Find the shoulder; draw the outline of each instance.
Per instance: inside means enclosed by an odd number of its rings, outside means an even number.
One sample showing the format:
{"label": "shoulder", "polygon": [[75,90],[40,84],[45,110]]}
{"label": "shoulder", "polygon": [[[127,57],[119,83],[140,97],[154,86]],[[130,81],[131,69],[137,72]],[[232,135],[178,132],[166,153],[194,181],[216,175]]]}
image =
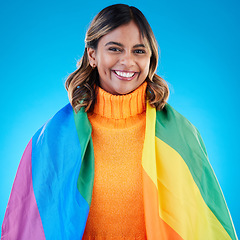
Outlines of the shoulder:
{"label": "shoulder", "polygon": [[69,103],[58,111],[55,115],[46,122],[36,133],[33,138],[36,142],[43,141],[47,141],[56,142],[62,139],[68,139],[69,137],[69,140],[74,139],[76,135],[77,136],[82,139],[88,138],[89,134],[91,134],[91,126],[88,120],[87,114],[83,108],[77,113],[75,113],[70,103]]}
{"label": "shoulder", "polygon": [[202,151],[206,154],[206,150],[200,134],[197,128],[185,117],[168,104],[166,104],[164,108],[160,111],[156,111],[156,136],[165,142],[169,143],[169,145],[177,146],[179,145],[192,146],[196,146],[200,147]]}
{"label": "shoulder", "polygon": [[70,103],[66,105],[62,108],[55,114],[53,116],[49,121],[54,122],[63,122],[67,119],[72,117],[73,113],[73,109]]}
{"label": "shoulder", "polygon": [[60,134],[64,131],[66,133],[67,133],[69,128],[74,124],[74,112],[72,106],[69,104],[67,104],[56,113],[53,116],[53,117],[46,121],[46,122],[35,134],[33,138],[46,137],[52,136],[56,136]]}
{"label": "shoulder", "polygon": [[163,125],[169,125],[169,127],[174,127],[180,126],[185,128],[189,128],[192,130],[197,130],[195,126],[185,117],[173,108],[171,105],[167,104],[166,104],[164,108],[160,111],[157,111],[156,115],[157,119],[157,123]]}
{"label": "shoulder", "polygon": [[167,104],[166,104],[164,108],[160,111],[157,111],[156,114],[156,127],[162,127],[169,128],[169,130],[178,131],[182,131],[180,130],[187,131],[192,131],[198,133],[198,131],[196,127],[185,117],[173,108],[171,105]]}

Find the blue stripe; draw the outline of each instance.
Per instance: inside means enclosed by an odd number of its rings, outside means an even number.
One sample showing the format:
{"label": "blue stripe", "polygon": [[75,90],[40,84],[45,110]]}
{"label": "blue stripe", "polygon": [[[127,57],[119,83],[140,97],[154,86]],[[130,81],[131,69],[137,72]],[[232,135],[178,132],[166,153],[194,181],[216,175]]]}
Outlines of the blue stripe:
{"label": "blue stripe", "polygon": [[81,149],[74,121],[73,111],[70,104],[61,110],[36,133],[32,141],[32,166],[33,188],[42,222],[46,239],[52,240],[71,239],[81,239],[84,231],[89,211],[89,206],[86,200],[82,197],[77,188],[77,182],[81,165]]}

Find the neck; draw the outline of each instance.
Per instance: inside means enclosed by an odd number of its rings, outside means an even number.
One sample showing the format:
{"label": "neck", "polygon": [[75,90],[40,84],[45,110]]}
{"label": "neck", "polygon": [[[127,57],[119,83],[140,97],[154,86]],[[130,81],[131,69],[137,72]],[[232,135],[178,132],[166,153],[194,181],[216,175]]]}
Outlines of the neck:
{"label": "neck", "polygon": [[113,95],[107,92],[100,88],[98,90],[97,100],[95,105],[94,108],[94,113],[102,116],[107,118],[118,119],[126,119],[126,118],[135,116],[144,112],[146,108],[146,91],[147,83],[145,82],[135,90],[129,94],[125,95]]}

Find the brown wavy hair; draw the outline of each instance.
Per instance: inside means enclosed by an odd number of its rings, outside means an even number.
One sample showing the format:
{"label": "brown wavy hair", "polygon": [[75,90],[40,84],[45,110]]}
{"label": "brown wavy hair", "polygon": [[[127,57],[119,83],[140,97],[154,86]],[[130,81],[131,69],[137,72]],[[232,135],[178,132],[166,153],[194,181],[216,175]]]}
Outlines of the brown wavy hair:
{"label": "brown wavy hair", "polygon": [[68,92],[70,102],[75,112],[79,111],[81,107],[85,107],[85,112],[92,112],[96,101],[97,89],[99,85],[99,77],[97,68],[92,68],[89,62],[87,51],[87,48],[97,49],[99,39],[111,31],[122,25],[129,23],[130,21],[134,21],[138,26],[143,38],[147,39],[152,55],[151,53],[149,72],[146,79],[147,83],[147,99],[151,106],[155,107],[157,110],[161,110],[165,105],[169,95],[169,89],[167,83],[159,76],[155,72],[157,68],[158,60],[158,46],[152,30],[148,22],[142,12],[137,8],[123,4],[115,4],[105,8],[96,15],[91,24],[86,34],[85,41],[85,48],[84,55],[78,63],[78,69],[69,75],[65,83],[65,87]]}

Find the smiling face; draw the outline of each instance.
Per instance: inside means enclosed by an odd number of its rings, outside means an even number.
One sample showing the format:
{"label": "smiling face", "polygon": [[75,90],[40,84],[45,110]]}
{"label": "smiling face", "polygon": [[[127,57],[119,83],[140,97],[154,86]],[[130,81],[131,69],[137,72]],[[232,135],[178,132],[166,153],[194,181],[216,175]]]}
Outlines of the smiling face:
{"label": "smiling face", "polygon": [[96,66],[98,70],[99,76],[100,87],[112,94],[116,95],[127,94],[133,91],[137,88],[144,82],[148,75],[150,63],[151,51],[146,40],[143,39],[138,27],[132,20],[128,24],[120,26],[102,37],[98,43],[97,49],[88,48],[88,55],[91,66]]}

